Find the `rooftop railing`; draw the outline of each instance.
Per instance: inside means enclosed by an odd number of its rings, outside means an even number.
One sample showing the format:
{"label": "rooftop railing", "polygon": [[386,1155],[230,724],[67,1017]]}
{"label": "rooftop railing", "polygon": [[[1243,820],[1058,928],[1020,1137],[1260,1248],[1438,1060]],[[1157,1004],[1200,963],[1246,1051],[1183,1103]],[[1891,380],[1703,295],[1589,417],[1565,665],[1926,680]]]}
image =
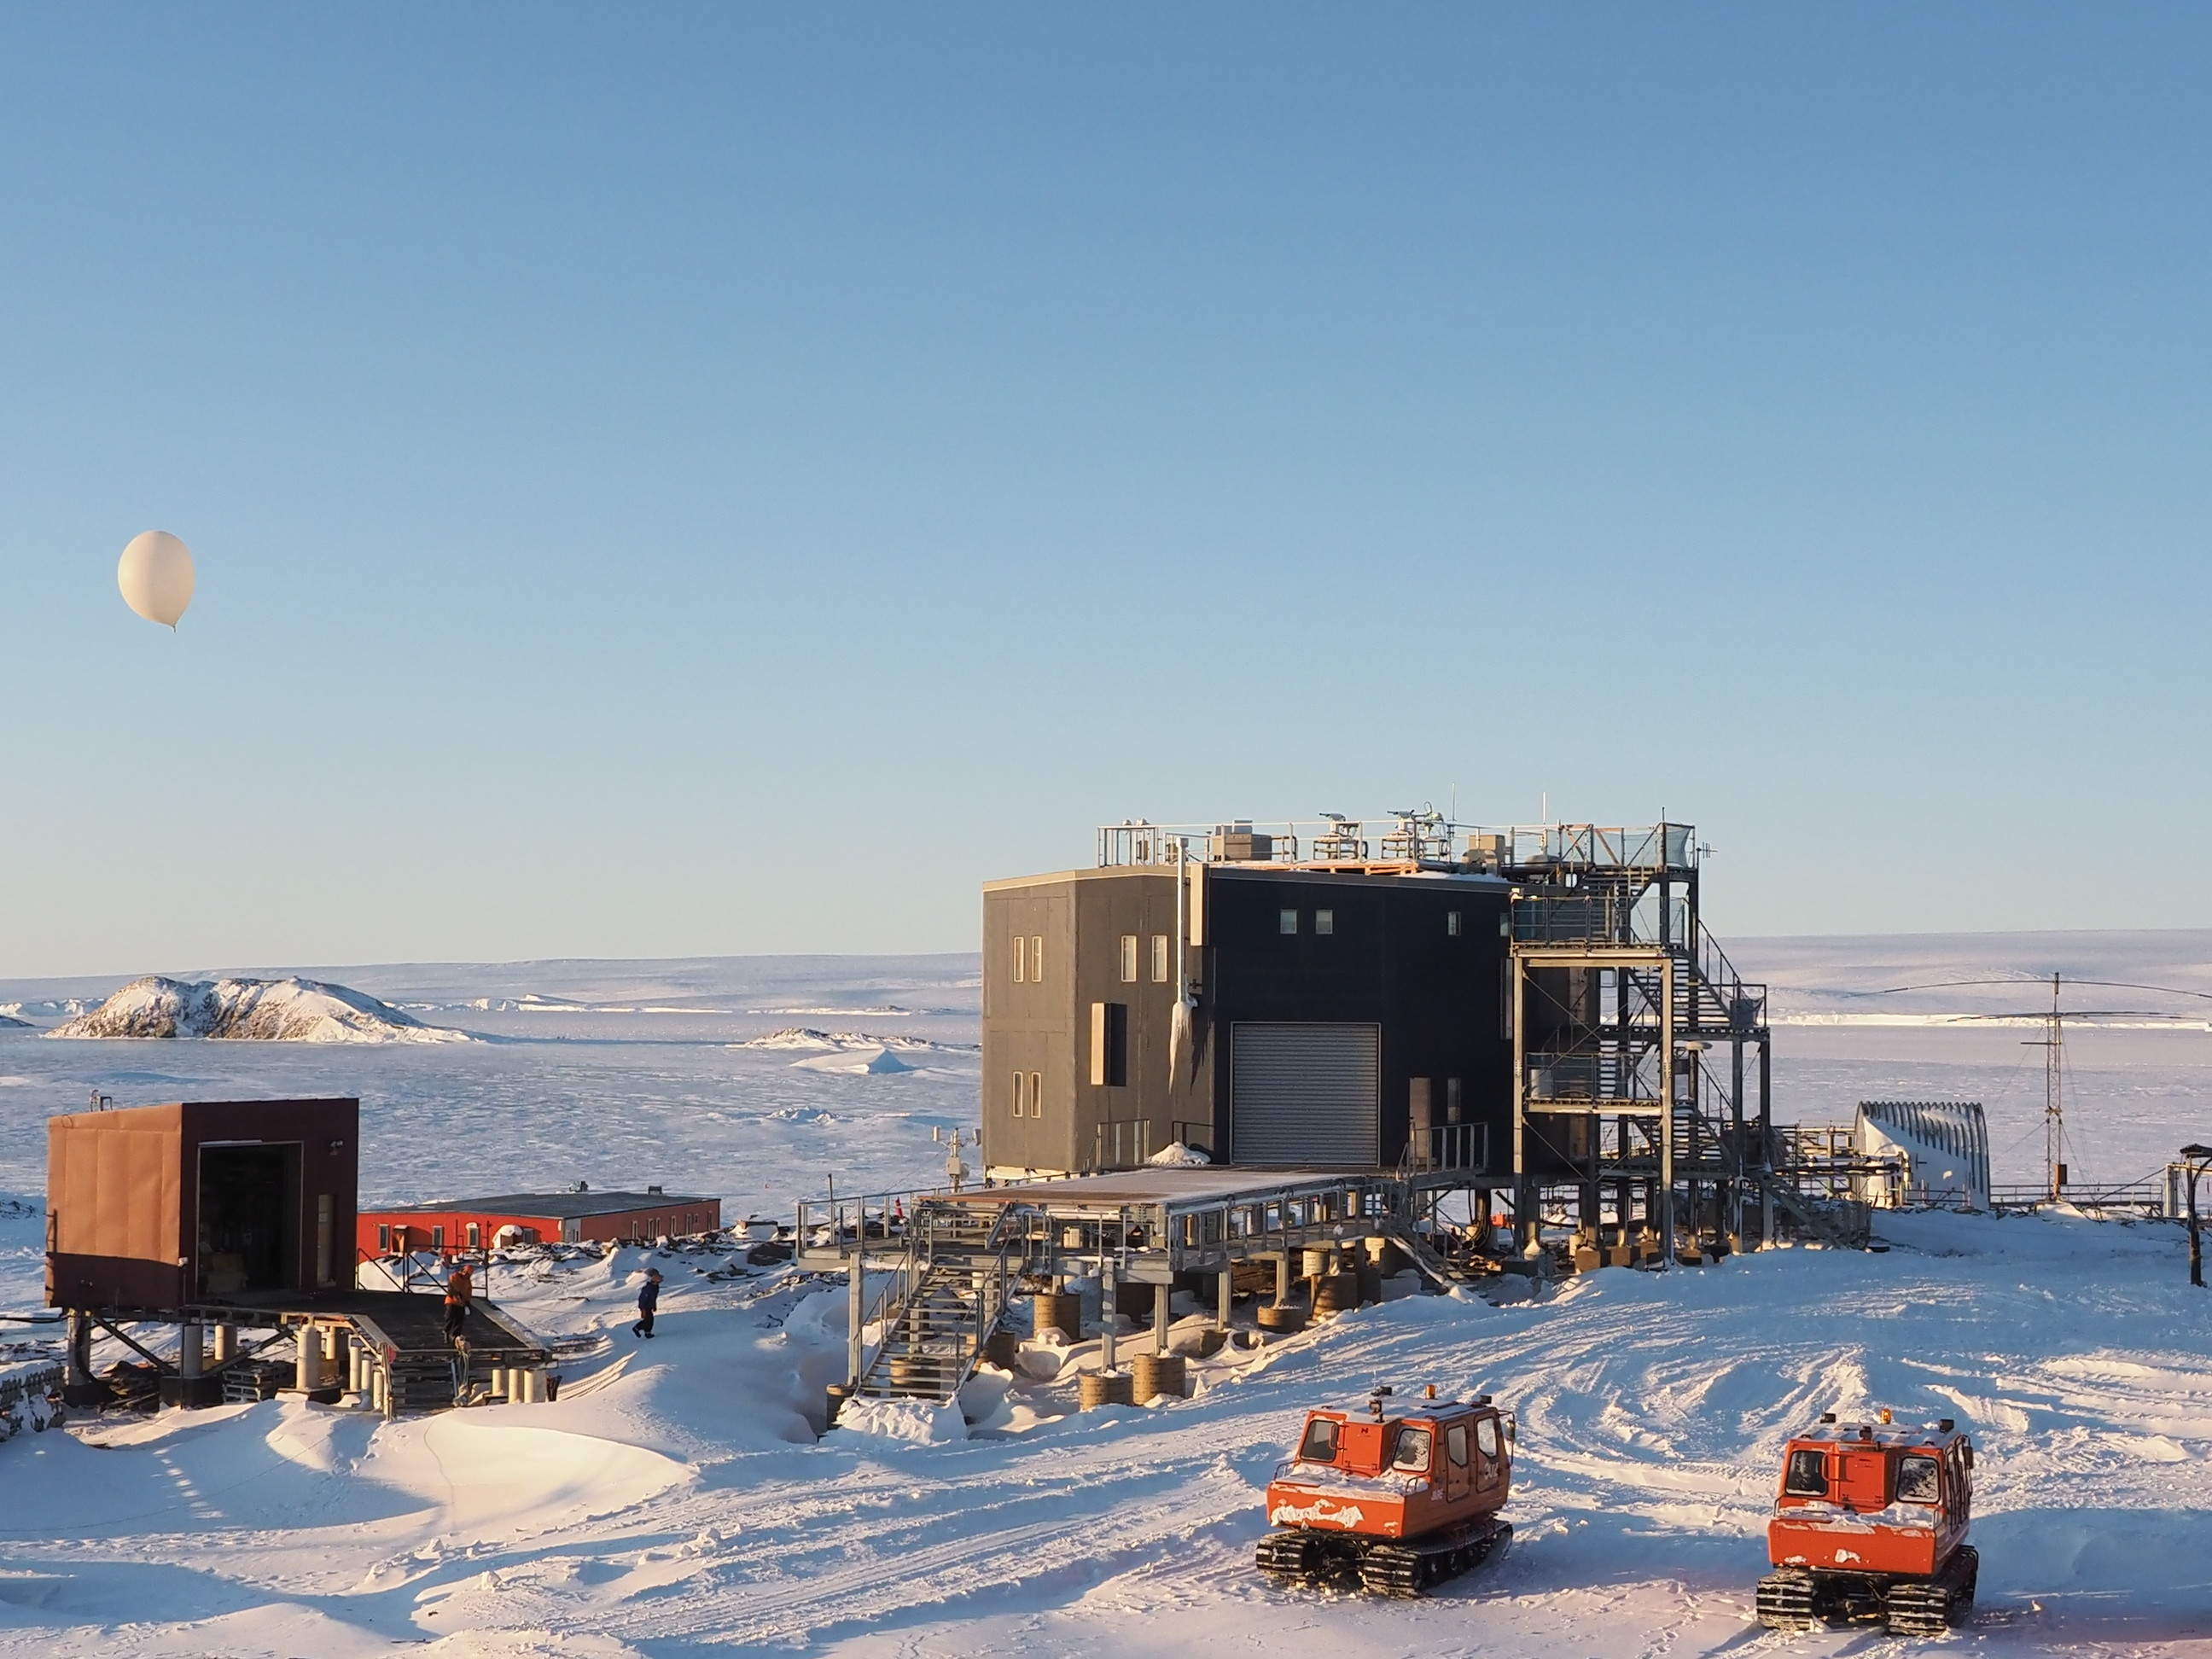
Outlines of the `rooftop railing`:
{"label": "rooftop railing", "polygon": [[1375,862],[1460,865],[1518,870],[1690,872],[1701,855],[1692,825],[1668,823],[1627,827],[1559,823],[1494,826],[1460,823],[1425,808],[1358,817],[1328,813],[1310,820],[1239,820],[1215,824],[1158,823],[1137,819],[1097,828],[1097,856],[1099,867],[1164,865],[1177,862]]}

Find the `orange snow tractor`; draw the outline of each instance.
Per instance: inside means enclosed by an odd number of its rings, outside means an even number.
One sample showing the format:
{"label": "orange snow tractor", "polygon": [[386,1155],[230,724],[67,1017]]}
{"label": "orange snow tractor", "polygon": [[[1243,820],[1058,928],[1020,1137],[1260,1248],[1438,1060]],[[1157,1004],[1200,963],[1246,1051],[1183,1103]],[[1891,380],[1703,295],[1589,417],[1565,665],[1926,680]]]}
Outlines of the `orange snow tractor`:
{"label": "orange snow tractor", "polygon": [[1414,1596],[1504,1552],[1512,1528],[1497,1517],[1510,1489],[1514,1423],[1483,1395],[1468,1403],[1439,1401],[1432,1386],[1422,1401],[1403,1410],[1386,1406],[1392,1390],[1378,1389],[1364,1411],[1314,1411],[1308,1415],[1293,1458],[1278,1466],[1266,1496],[1271,1531],[1258,1545],[1256,1566],[1265,1573],[1305,1584],[1354,1583],[1368,1590]]}
{"label": "orange snow tractor", "polygon": [[1932,1636],[1971,1617],[1978,1577],[1978,1553],[1965,1542],[1970,1524],[1974,1449],[1950,1418],[1921,1431],[1893,1425],[1886,1410],[1877,1423],[1838,1427],[1834,1413],[1824,1414],[1817,1429],[1790,1441],[1767,1536],[1772,1571],[1759,1583],[1756,1616],[1767,1627],[1794,1628],[1827,1623],[1880,1623],[1898,1635]]}

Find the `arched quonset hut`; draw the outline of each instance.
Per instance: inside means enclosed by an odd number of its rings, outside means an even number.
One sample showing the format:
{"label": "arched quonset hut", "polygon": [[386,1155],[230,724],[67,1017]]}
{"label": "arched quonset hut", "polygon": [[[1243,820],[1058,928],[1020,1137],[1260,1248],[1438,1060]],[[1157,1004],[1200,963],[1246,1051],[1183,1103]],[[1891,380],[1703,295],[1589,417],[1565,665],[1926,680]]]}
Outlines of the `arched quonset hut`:
{"label": "arched quonset hut", "polygon": [[1874,1176],[1863,1177],[1863,1199],[1888,1208],[1908,1205],[1987,1210],[1990,1203],[1990,1164],[1984,1109],[1980,1102],[1936,1101],[1933,1102],[1863,1102],[1858,1105],[1856,1126],[1856,1151],[1864,1158],[1901,1159],[1902,1175],[1893,1182]]}

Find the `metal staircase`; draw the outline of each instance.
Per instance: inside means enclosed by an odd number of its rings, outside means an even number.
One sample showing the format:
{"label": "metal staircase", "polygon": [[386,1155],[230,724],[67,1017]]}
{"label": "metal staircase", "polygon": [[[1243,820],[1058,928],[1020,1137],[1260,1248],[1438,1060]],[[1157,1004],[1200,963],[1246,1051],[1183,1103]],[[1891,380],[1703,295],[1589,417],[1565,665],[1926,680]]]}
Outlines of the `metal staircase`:
{"label": "metal staircase", "polygon": [[905,1233],[904,1254],[866,1320],[881,1332],[854,1391],[863,1397],[952,1400],[973,1373],[1021,1275],[1035,1229],[1030,1213],[1012,1205],[1000,1210],[919,1200]]}

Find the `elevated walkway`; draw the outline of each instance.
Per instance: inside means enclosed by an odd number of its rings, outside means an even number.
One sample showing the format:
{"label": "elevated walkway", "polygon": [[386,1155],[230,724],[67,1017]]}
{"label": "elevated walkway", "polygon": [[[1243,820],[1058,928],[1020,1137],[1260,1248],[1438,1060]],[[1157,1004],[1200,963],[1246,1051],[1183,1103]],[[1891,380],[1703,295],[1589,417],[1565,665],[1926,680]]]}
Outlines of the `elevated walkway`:
{"label": "elevated walkway", "polygon": [[1415,1214],[1411,1186],[1392,1171],[1178,1167],[1140,1170],[957,1191],[894,1194],[803,1202],[799,1213],[799,1267],[850,1274],[848,1387],[854,1394],[951,1400],[974,1370],[1016,1293],[1073,1277],[1152,1286],[1155,1351],[1164,1351],[1169,1294],[1179,1273],[1217,1274],[1225,1285],[1239,1265],[1273,1261],[1279,1283],[1287,1284],[1297,1251],[1375,1236],[1410,1239]]}
{"label": "elevated walkway", "polygon": [[[1297,1276],[1302,1251],[1387,1238],[1438,1286],[1482,1281],[1526,1265],[1486,1254],[1435,1218],[1437,1194],[1483,1179],[1465,1170],[1273,1170],[1216,1166],[1152,1168],[952,1191],[916,1191],[808,1200],[799,1206],[797,1267],[848,1275],[848,1392],[862,1396],[951,1401],[982,1360],[1015,1296],[1079,1279],[1152,1287],[1154,1352],[1164,1352],[1169,1294],[1181,1274],[1215,1276],[1225,1323],[1228,1291],[1240,1270],[1264,1272],[1269,1263],[1279,1298]],[[1800,1233],[1839,1247],[1865,1247],[1864,1221],[1774,1180],[1775,1202]],[[1664,1258],[1656,1243],[1638,1257],[1655,1264]]]}
{"label": "elevated walkway", "polygon": [[[351,1394],[387,1414],[449,1408],[471,1398],[529,1398],[553,1356],[550,1346],[492,1302],[479,1297],[469,1307],[459,1348],[445,1338],[443,1297],[427,1291],[343,1290],[204,1300],[170,1309],[90,1310],[72,1324],[70,1393],[88,1401],[108,1392],[89,1376],[92,1331],[100,1329],[133,1352],[154,1372],[154,1384],[164,1403],[201,1405],[295,1391],[330,1401]],[[180,1327],[185,1334],[174,1358],[142,1341],[131,1328],[149,1323]],[[216,1333],[216,1354],[193,1351],[210,1330]]]}

